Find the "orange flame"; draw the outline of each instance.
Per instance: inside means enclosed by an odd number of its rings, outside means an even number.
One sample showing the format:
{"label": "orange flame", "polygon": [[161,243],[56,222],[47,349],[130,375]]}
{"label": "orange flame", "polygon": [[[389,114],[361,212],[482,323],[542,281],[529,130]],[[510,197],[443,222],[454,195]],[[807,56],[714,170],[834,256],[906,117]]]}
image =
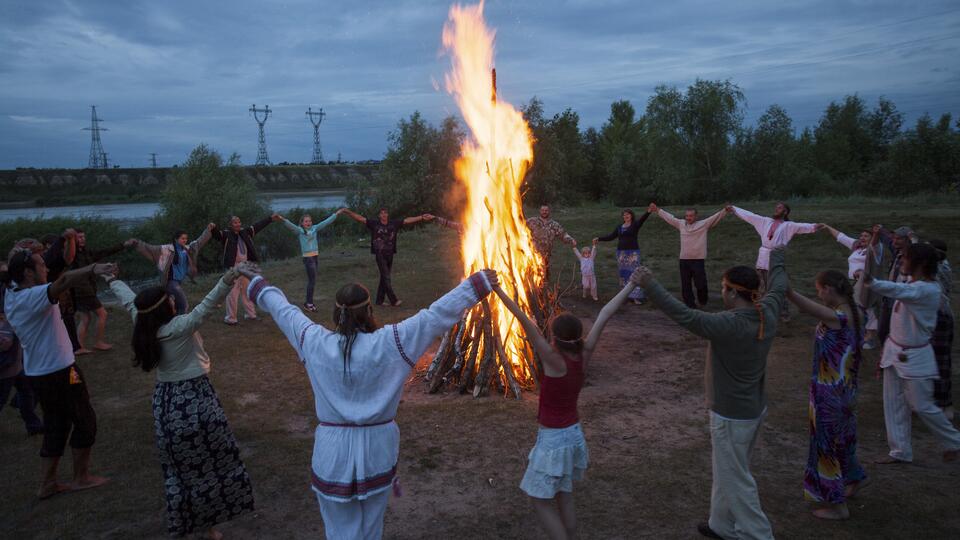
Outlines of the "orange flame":
{"label": "orange flame", "polygon": [[[453,95],[472,136],[462,145],[461,154],[455,165],[456,176],[468,195],[462,218],[463,232],[461,247],[465,276],[484,268],[497,270],[504,290],[529,314],[531,300],[542,279],[542,260],[533,247],[530,233],[524,221],[520,188],[523,179],[533,160],[533,139],[522,114],[509,104],[497,99],[493,64],[495,32],[485,25],[482,3],[471,6],[452,5],[442,36],[444,48],[451,58],[452,69],[445,77],[446,90]],[[493,330],[498,332],[517,380],[525,385],[532,381],[531,362],[532,352],[524,338],[521,326],[500,302],[490,302]]]}

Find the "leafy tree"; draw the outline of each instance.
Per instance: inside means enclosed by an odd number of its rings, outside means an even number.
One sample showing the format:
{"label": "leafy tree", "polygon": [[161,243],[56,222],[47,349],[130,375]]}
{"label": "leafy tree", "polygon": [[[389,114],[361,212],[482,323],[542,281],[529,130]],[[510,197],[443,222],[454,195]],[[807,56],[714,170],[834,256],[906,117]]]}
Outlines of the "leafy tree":
{"label": "leafy tree", "polygon": [[715,182],[723,168],[730,142],[741,125],[743,116],[741,106],[745,99],[743,93],[738,86],[729,81],[707,81],[698,79],[689,87],[683,100],[680,119],[684,141],[698,165],[697,175],[698,181],[696,187],[698,191],[716,196],[719,190]]}

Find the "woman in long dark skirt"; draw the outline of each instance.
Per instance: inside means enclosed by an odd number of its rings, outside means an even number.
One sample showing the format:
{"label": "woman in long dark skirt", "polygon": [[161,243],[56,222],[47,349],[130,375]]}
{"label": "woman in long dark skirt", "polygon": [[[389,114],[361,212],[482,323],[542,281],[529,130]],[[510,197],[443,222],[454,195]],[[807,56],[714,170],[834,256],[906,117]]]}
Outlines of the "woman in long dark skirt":
{"label": "woman in long dark skirt", "polygon": [[158,380],[153,397],[153,408],[157,445],[164,477],[168,532],[173,536],[181,536],[198,531],[213,539],[223,537],[213,526],[253,510],[254,502],[250,481],[218,397],[207,376],[210,362],[198,330],[205,317],[212,312],[230,290],[239,273],[231,268],[200,304],[187,314],[177,317],[173,298],[161,287],[148,288],[135,295],[123,281],[108,278],[110,287],[133,317],[135,325],[133,335],[134,364],[148,372],[156,368]]}
{"label": "woman in long dark skirt", "polygon": [[[593,239],[599,241],[610,241],[616,239],[618,243],[616,253],[617,257],[620,282],[621,287],[626,286],[632,273],[642,265],[641,253],[637,239],[640,228],[649,217],[651,212],[649,206],[647,210],[638,220],[632,209],[623,209],[622,214],[622,224],[618,225],[610,234]],[[628,297],[637,304],[643,304],[646,300],[644,290],[638,286]]]}

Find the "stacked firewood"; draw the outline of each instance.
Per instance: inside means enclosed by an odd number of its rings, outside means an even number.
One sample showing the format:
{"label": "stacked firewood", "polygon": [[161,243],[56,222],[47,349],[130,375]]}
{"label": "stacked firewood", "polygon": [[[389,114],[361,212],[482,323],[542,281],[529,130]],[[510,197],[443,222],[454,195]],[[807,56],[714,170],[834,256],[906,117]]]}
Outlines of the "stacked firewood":
{"label": "stacked firewood", "polygon": [[[429,393],[436,393],[445,388],[456,389],[463,395],[470,391],[475,398],[485,396],[493,388],[505,396],[512,394],[515,399],[521,399],[521,389],[537,389],[541,365],[528,337],[521,340],[511,340],[515,344],[521,344],[518,350],[505,351],[504,342],[511,342],[510,336],[501,336],[494,329],[499,328],[496,317],[513,317],[503,306],[495,311],[490,308],[490,301],[497,302],[497,298],[492,296],[472,308],[467,310],[458,323],[443,335],[440,345],[426,371],[425,378]],[[532,308],[534,320],[543,332],[549,320],[561,307],[559,299],[567,291],[555,286],[531,293],[529,304]],[[519,358],[519,365],[515,365],[511,357]]]}

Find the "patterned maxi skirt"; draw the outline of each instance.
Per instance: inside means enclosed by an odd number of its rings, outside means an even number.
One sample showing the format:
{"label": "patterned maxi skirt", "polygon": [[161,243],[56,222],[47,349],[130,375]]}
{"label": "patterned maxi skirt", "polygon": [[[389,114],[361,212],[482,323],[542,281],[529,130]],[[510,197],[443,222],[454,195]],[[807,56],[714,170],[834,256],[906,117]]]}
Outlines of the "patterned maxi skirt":
{"label": "patterned maxi skirt", "polygon": [[172,382],[160,382],[156,385],[153,401],[156,439],[164,478],[168,532],[174,536],[181,536],[216,525],[253,510],[254,502],[250,480],[240,457],[238,448],[217,395],[206,375],[187,380]]}
{"label": "patterned maxi skirt", "polygon": [[[625,287],[633,271],[637,269],[642,263],[640,250],[616,250],[620,282],[621,287]],[[629,295],[630,300],[645,300],[645,294],[643,288],[637,287]]]}

